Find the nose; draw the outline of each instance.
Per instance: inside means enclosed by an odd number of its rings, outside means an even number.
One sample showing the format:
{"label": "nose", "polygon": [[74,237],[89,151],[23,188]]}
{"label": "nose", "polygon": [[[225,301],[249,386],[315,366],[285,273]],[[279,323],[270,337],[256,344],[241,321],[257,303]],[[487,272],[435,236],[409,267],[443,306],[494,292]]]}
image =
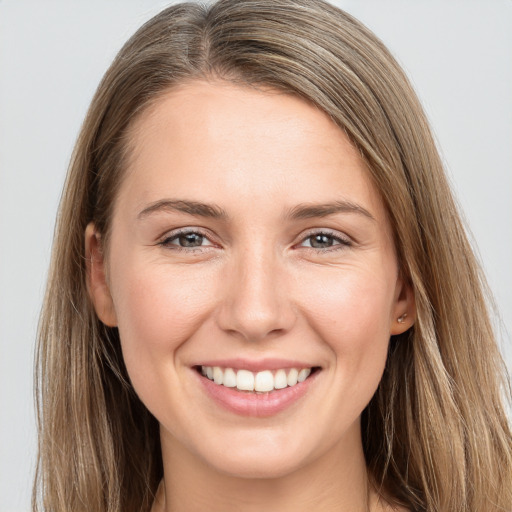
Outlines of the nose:
{"label": "nose", "polygon": [[232,262],[223,285],[222,298],[217,318],[219,327],[226,332],[233,334],[247,341],[260,341],[287,333],[293,326],[296,320],[296,314],[293,307],[293,302],[289,289],[284,265],[280,263],[279,259],[271,250],[247,251]]}

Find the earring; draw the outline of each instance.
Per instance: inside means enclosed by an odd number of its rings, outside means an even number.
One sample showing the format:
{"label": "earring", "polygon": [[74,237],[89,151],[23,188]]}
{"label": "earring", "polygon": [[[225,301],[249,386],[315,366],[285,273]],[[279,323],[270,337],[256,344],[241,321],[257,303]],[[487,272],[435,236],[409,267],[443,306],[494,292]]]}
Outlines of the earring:
{"label": "earring", "polygon": [[399,318],[398,316],[397,322],[400,323],[404,323],[406,317],[408,316],[407,313],[402,314]]}

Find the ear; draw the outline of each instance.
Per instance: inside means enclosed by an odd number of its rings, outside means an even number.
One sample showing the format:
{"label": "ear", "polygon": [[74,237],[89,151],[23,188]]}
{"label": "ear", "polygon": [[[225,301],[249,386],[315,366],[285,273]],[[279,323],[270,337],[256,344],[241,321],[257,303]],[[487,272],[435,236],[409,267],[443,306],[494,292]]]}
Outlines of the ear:
{"label": "ear", "polygon": [[399,276],[397,282],[395,293],[395,299],[392,311],[390,334],[395,335],[401,334],[409,329],[414,324],[416,317],[416,309],[413,286],[409,280]]}
{"label": "ear", "polygon": [[95,226],[92,222],[87,225],[85,232],[85,246],[86,268],[87,290],[99,319],[106,325],[110,327],[117,327],[117,319],[114,306],[106,276],[106,265],[101,243],[101,236],[97,231]]}

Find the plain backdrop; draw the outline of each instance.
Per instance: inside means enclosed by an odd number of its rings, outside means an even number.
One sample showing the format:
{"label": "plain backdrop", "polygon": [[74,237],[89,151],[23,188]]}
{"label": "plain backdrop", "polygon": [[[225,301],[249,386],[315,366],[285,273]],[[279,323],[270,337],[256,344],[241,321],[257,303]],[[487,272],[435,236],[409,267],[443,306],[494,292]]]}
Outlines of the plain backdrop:
{"label": "plain backdrop", "polygon": [[[35,335],[49,258],[55,216],[65,172],[79,127],[99,80],[121,45],[141,24],[170,2],[151,0],[82,0],[0,0],[0,512],[29,511],[36,448],[32,390],[32,372]],[[341,0],[335,3],[363,21],[381,37],[405,68],[417,90],[430,119],[451,180],[503,318],[501,339],[510,367],[512,319],[512,0]]]}

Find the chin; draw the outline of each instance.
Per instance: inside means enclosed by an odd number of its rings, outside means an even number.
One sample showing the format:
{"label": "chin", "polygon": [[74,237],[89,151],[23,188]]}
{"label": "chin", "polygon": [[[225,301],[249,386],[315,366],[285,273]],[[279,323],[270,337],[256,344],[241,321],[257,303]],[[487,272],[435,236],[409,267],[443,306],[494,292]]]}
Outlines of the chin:
{"label": "chin", "polygon": [[278,479],[292,474],[303,466],[298,460],[284,460],[280,456],[278,461],[276,457],[269,458],[267,457],[255,457],[251,459],[237,457],[235,456],[221,461],[217,461],[212,465],[220,473],[232,477],[248,479]]}
{"label": "chin", "polygon": [[267,479],[281,478],[293,473],[308,464],[312,458],[313,446],[308,448],[305,440],[283,438],[279,436],[273,437],[269,432],[260,432],[251,436],[247,436],[243,443],[238,442],[222,443],[216,444],[214,449],[203,452],[202,457],[205,463],[222,474],[240,478]]}

